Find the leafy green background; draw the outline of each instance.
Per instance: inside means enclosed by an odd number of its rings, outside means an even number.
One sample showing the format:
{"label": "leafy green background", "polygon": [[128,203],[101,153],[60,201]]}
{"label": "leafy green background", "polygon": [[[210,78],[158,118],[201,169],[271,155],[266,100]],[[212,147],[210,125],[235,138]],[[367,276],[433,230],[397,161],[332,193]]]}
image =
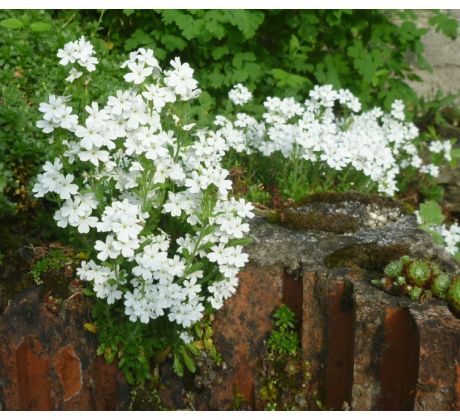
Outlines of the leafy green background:
{"label": "leafy green background", "polygon": [[[6,191],[8,200],[22,201],[14,195],[18,184],[24,184],[33,176],[49,152],[47,139],[34,125],[39,116],[38,105],[51,92],[62,93],[66,70],[57,63],[56,51],[67,42],[84,34],[94,44],[100,64],[92,76],[91,89],[96,98],[104,99],[120,82],[116,75],[119,64],[129,51],[141,47],[153,48],[162,63],[178,55],[191,64],[204,92],[193,112],[202,119],[224,107],[229,87],[238,82],[246,84],[260,101],[268,95],[292,95],[303,97],[313,85],[331,83],[337,88],[349,88],[368,108],[375,105],[386,106],[395,98],[402,98],[408,105],[409,112],[423,125],[445,123],[440,110],[452,106],[456,97],[439,94],[433,102],[421,100],[406,81],[418,79],[411,64],[414,60],[422,69],[430,69],[430,64],[426,61],[421,37],[429,30],[420,26],[414,11],[346,10],[182,10],[61,10],[2,10],[0,16],[0,159],[3,174],[0,180],[0,189]],[[433,11],[428,24],[451,39],[457,36],[457,21],[446,12]],[[4,211],[8,206],[4,195],[0,193],[0,205]]]}

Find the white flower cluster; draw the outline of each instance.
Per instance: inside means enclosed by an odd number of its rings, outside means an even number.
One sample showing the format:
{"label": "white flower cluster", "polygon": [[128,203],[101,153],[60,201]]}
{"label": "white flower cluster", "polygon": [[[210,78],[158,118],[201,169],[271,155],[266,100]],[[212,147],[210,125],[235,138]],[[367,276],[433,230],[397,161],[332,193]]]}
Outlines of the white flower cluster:
{"label": "white flower cluster", "polygon": [[252,100],[252,94],[247,87],[239,83],[238,83],[230,90],[228,95],[230,100],[236,105],[243,105],[247,103]]}
{"label": "white flower cluster", "polygon": [[[64,66],[75,63],[84,68],[89,72],[95,71],[98,61],[94,55],[94,49],[91,43],[83,36],[78,40],[65,44],[63,49],[59,49],[57,55],[60,59],[59,63]],[[72,82],[82,76],[83,73],[73,66],[69,71],[69,75],[66,80]]]}
{"label": "white flower cluster", "polygon": [[[294,158],[312,162],[321,162],[334,171],[342,171],[350,167],[362,173],[377,184],[379,192],[392,195],[397,191],[397,177],[401,169],[409,166],[434,176],[438,173],[438,167],[432,164],[424,165],[414,142],[419,133],[415,125],[405,122],[404,105],[400,100],[394,102],[390,113],[384,113],[379,107],[360,114],[361,102],[347,90],[336,90],[330,85],[313,87],[308,99],[301,103],[292,98],[268,97],[264,103],[265,111],[260,121],[244,113],[237,113],[233,121],[221,116],[216,117],[215,124],[220,128],[219,132],[236,151],[249,153],[260,152],[266,157],[278,152],[288,159]],[[237,99],[239,94],[231,93]]]}
{"label": "white flower cluster", "polygon": [[419,209],[414,212],[418,224],[422,226],[422,229],[427,231],[431,234],[442,237],[442,244],[448,253],[455,256],[460,250],[460,227],[458,223],[454,223],[449,226],[442,224],[427,224],[421,215]]}
{"label": "white flower cluster", "polygon": [[45,133],[50,133],[54,131],[54,129],[59,127],[74,132],[78,122],[78,116],[72,113],[73,111],[72,107],[67,105],[70,98],[65,96],[50,95],[47,103],[40,103],[39,108],[43,115],[43,120],[38,121],[35,125]]}
{"label": "white flower cluster", "polygon": [[444,241],[444,244],[446,251],[452,255],[456,255],[459,251],[460,237],[460,227],[456,222],[448,227],[444,225],[439,226],[436,230],[442,237]]}
{"label": "white flower cluster", "polygon": [[452,144],[449,140],[445,141],[436,140],[431,142],[430,143],[428,148],[430,152],[438,154],[443,154],[443,156],[446,161],[450,161],[451,159]]}
{"label": "white flower cluster", "polygon": [[83,280],[91,282],[96,295],[110,304],[122,300],[129,320],[145,323],[164,315],[184,329],[201,319],[206,308],[220,308],[225,300],[235,292],[238,282],[237,274],[249,259],[240,243],[249,230],[247,219],[253,217],[251,203],[228,197],[232,186],[228,171],[222,168],[221,161],[229,147],[221,133],[204,128],[199,129],[174,113],[174,104],[195,98],[199,93],[198,84],[189,65],[176,58],[170,62],[172,68],[165,71],[161,69],[151,50],[141,49],[130,54],[130,58],[122,66],[131,70],[124,78],[133,84],[129,90],[118,91],[101,106],[94,102],[85,108],[87,114],[81,122],[76,117],[68,124],[65,110],[70,99],[51,95],[48,103],[39,104],[44,120],[39,125],[47,133],[57,128],[66,130],[65,150],[61,158],[45,164],[34,188],[37,198],[52,193],[62,204],[53,217],[61,228],[72,226],[93,240],[93,259],[82,263],[77,275]]}

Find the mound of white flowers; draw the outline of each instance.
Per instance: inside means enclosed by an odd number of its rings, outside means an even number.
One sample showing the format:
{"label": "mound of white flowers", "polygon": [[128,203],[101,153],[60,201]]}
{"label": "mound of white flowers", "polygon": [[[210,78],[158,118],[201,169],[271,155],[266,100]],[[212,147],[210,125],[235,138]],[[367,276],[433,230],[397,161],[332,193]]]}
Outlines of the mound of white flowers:
{"label": "mound of white flowers", "polygon": [[[301,103],[292,98],[268,97],[264,103],[265,111],[261,119],[257,119],[245,113],[238,113],[231,120],[222,116],[216,117],[215,124],[220,128],[219,132],[236,151],[250,153],[258,152],[265,156],[281,153],[286,159],[303,161],[318,165],[318,170],[322,173],[331,170],[339,174],[346,169],[353,169],[363,174],[377,184],[378,191],[392,196],[397,190],[397,178],[403,168],[414,167],[421,173],[437,176],[439,172],[439,167],[431,163],[424,164],[415,142],[419,135],[416,125],[405,121],[403,102],[398,100],[394,102],[390,113],[385,113],[379,107],[366,112],[361,112],[361,103],[349,90],[336,90],[329,85],[315,87],[310,91],[308,99]],[[243,105],[251,100],[252,96],[248,89],[238,84],[229,93],[229,99],[236,105]],[[450,160],[450,141],[432,143],[437,152],[445,152],[445,160]]]}
{"label": "mound of white flowers", "polygon": [[[50,95],[48,103],[39,104],[44,119],[36,124],[44,131],[62,139],[64,149],[61,157],[45,164],[34,188],[35,197],[47,196],[60,204],[53,218],[61,228],[71,227],[86,237],[91,246],[92,260],[82,263],[77,273],[80,279],[90,282],[98,298],[107,300],[108,305],[121,300],[130,320],[145,323],[164,315],[181,328],[187,328],[201,319],[206,309],[217,309],[236,291],[239,271],[249,259],[241,244],[250,227],[244,220],[253,216],[251,204],[228,197],[232,186],[228,171],[222,168],[221,160],[229,148],[222,134],[205,128],[197,129],[187,118],[184,112],[187,102],[199,96],[198,82],[193,78],[193,68],[176,58],[170,62],[171,68],[161,69],[151,50],[140,49],[130,54],[129,58],[121,67],[128,70],[123,79],[131,85],[125,90],[117,90],[104,104],[92,103],[85,107],[85,113],[75,114],[70,97]],[[82,48],[87,53],[85,57],[92,56],[92,50],[83,39],[80,43],[69,43],[59,54],[62,64],[82,61]]]}

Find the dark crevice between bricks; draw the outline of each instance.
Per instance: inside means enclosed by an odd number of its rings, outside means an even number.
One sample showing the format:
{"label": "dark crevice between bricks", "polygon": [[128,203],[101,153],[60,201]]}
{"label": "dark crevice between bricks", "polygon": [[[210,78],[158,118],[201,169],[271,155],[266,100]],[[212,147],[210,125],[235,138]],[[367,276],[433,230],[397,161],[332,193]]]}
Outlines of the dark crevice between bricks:
{"label": "dark crevice between bricks", "polygon": [[351,406],[353,381],[354,361],[355,310],[353,298],[353,286],[351,282],[347,281],[333,281],[330,284],[327,302],[327,331],[328,337],[327,342],[325,388],[325,404],[327,408],[338,410],[344,408],[344,404]]}
{"label": "dark crevice between bricks", "polygon": [[301,337],[301,333],[303,318],[303,283],[301,275],[297,273],[289,272],[285,268],[284,272],[283,281],[282,302],[286,305],[293,311],[296,316],[297,321],[296,328],[297,332]]}
{"label": "dark crevice between bricks", "polygon": [[381,365],[381,395],[379,403],[379,410],[413,410],[419,367],[419,333],[415,322],[407,308],[393,308],[386,308],[384,324],[384,346]]}

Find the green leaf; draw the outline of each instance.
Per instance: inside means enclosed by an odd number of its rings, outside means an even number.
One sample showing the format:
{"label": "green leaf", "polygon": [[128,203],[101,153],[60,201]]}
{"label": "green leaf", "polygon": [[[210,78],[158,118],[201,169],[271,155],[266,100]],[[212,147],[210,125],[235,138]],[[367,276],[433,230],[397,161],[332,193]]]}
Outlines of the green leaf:
{"label": "green leaf", "polygon": [[176,50],[176,49],[180,51],[184,50],[186,48],[187,44],[181,37],[173,35],[168,34],[164,34],[161,40],[166,49],[170,51]]}
{"label": "green leaf", "polygon": [[214,60],[218,60],[228,53],[229,52],[229,48],[226,46],[220,46],[212,50],[211,54]]}
{"label": "green leaf", "polygon": [[10,29],[20,29],[24,27],[24,25],[22,21],[18,19],[14,18],[10,18],[0,21],[0,26]]}
{"label": "green leaf", "polygon": [[173,368],[174,372],[180,377],[183,377],[183,366],[178,355],[175,353],[174,352],[174,357]]}
{"label": "green leaf", "polygon": [[[132,35],[132,36],[125,41],[125,49],[128,50],[132,50],[137,48],[140,46],[153,46],[153,38],[148,34],[141,29],[136,29],[136,30]],[[158,55],[156,50],[156,55]]]}
{"label": "green leaf", "polygon": [[229,10],[227,12],[230,18],[230,22],[234,25],[242,32],[246,39],[252,38],[264,20],[264,13],[259,11],[237,10]]}
{"label": "green leaf", "polygon": [[184,362],[188,370],[193,373],[196,371],[196,366],[193,360],[189,354],[184,346],[183,345],[180,349],[180,352],[182,356]]}
{"label": "green leaf", "polygon": [[51,25],[49,23],[45,22],[33,22],[30,26],[31,30],[35,32],[41,32],[48,31],[51,27]]}
{"label": "green leaf", "polygon": [[199,354],[199,349],[192,343],[188,343],[190,344],[186,344],[186,347],[190,353],[192,353],[193,356],[198,356]]}
{"label": "green leaf", "polygon": [[445,13],[438,10],[428,21],[429,24],[435,28],[436,32],[442,32],[446,36],[456,40],[458,31],[458,23],[454,16],[449,13]]}
{"label": "green leaf", "polygon": [[292,33],[289,43],[289,49],[291,53],[293,53],[297,51],[299,49],[300,45],[299,39],[293,34]]}
{"label": "green leaf", "polygon": [[275,68],[270,72],[276,80],[279,87],[284,87],[286,86],[298,88],[304,85],[309,85],[309,80],[305,77],[289,73],[281,69]]}
{"label": "green leaf", "polygon": [[431,225],[441,225],[445,218],[442,212],[442,210],[438,203],[432,200],[426,202],[421,204],[419,212],[421,218],[424,224]]}

